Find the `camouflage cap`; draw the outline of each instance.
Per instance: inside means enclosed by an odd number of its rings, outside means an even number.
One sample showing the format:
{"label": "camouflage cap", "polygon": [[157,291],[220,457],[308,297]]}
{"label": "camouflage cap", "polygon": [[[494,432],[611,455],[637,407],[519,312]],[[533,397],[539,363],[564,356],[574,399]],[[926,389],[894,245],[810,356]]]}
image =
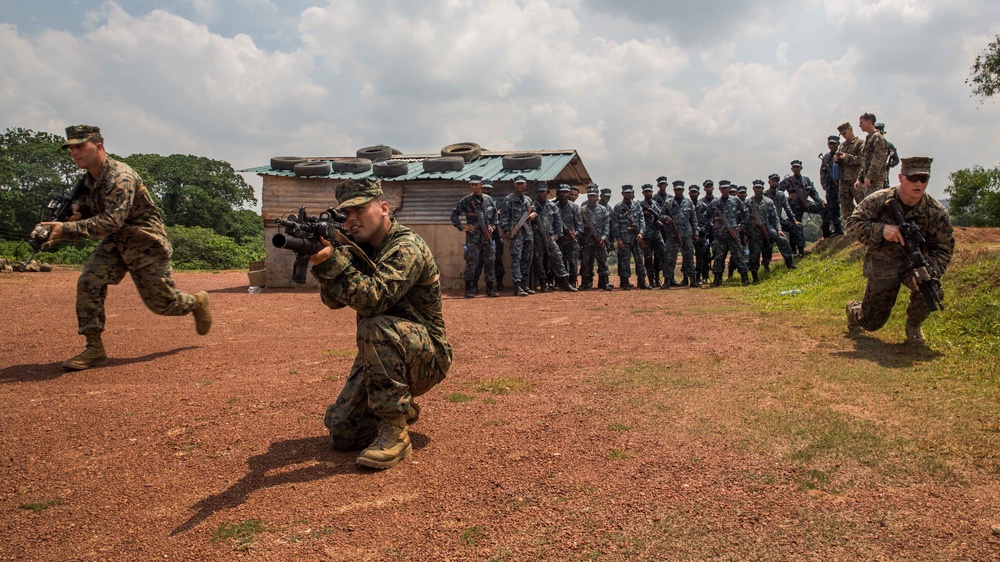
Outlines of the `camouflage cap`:
{"label": "camouflage cap", "polygon": [[930,157],[925,157],[920,156],[900,159],[901,165],[900,172],[904,175],[910,175],[925,174],[929,176],[931,173],[931,164],[933,159]]}
{"label": "camouflage cap", "polygon": [[708,179],[704,181],[702,185],[706,187],[709,186],[714,186],[714,182],[712,180]]}
{"label": "camouflage cap", "polygon": [[468,180],[470,184],[481,183],[483,178],[479,175],[473,175],[469,176]]}
{"label": "camouflage cap", "polygon": [[658,185],[663,184],[667,184],[668,180],[669,179],[665,176],[661,176],[656,179],[656,181]]}
{"label": "camouflage cap", "polygon": [[579,193],[580,192],[580,188],[579,187],[575,185],[571,185],[570,187],[570,191]]}
{"label": "camouflage cap", "polygon": [[838,143],[839,145],[839,136],[835,135],[832,135],[828,136],[828,144],[833,143]]}
{"label": "camouflage cap", "polygon": [[875,123],[875,128],[880,131],[884,133],[885,131],[885,127],[884,123]]}
{"label": "camouflage cap", "polygon": [[652,185],[647,183],[648,184],[643,184],[641,187],[641,191],[644,192],[651,192],[653,191],[653,187]]}
{"label": "camouflage cap", "polygon": [[699,186],[698,188],[697,184],[691,184],[689,187],[689,192],[698,192],[699,190]]}
{"label": "camouflage cap", "polygon": [[740,185],[737,190],[738,193],[747,193],[747,187],[744,185]]}
{"label": "camouflage cap", "polygon": [[493,187],[493,182],[490,178],[486,178],[482,180],[483,187],[484,191],[486,189],[492,189]]}
{"label": "camouflage cap", "polygon": [[720,180],[719,185],[720,188],[726,187],[730,187],[731,185],[731,181],[727,180]]}
{"label": "camouflage cap", "polygon": [[685,182],[682,180],[675,180],[672,185],[675,189],[679,188],[683,188],[685,186]]}
{"label": "camouflage cap", "polygon": [[570,186],[567,184],[560,184],[557,189],[557,192],[570,192],[571,190]]}
{"label": "camouflage cap", "polygon": [[103,138],[100,131],[99,127],[88,125],[76,125],[65,128],[67,141],[61,145],[63,149],[69,148],[71,146],[82,144],[89,141],[99,142],[103,142]]}
{"label": "camouflage cap", "polygon": [[548,184],[544,181],[538,181],[535,186],[535,190],[538,191],[548,191],[549,189]]}
{"label": "camouflage cap", "polygon": [[337,209],[362,205],[375,198],[384,196],[379,180],[374,178],[369,177],[357,180],[349,179],[341,183],[336,187],[335,194],[338,204]]}
{"label": "camouflage cap", "polygon": [[601,187],[600,192],[602,195],[611,195],[612,191],[612,189],[610,188],[602,188]]}
{"label": "camouflage cap", "polygon": [[777,173],[773,173],[768,176],[768,180],[780,181],[780,177]]}
{"label": "camouflage cap", "polygon": [[763,180],[757,179],[752,182],[753,187],[763,187],[765,183]]}
{"label": "camouflage cap", "polygon": [[852,127],[850,123],[849,122],[845,122],[843,123],[837,127],[838,132],[842,134],[847,130],[852,129]]}
{"label": "camouflage cap", "polygon": [[513,180],[514,184],[521,183],[527,183],[527,178],[523,175],[517,175]]}
{"label": "camouflage cap", "polygon": [[629,184],[624,184],[626,185],[622,185],[621,190],[622,193],[632,193],[635,191],[634,190],[633,186]]}
{"label": "camouflage cap", "polygon": [[800,169],[803,165],[801,160],[796,159],[796,160],[791,161],[790,165],[793,167],[800,167]]}
{"label": "camouflage cap", "polygon": [[598,186],[595,184],[590,184],[587,188],[587,192],[588,196],[591,195],[599,195],[600,191]]}

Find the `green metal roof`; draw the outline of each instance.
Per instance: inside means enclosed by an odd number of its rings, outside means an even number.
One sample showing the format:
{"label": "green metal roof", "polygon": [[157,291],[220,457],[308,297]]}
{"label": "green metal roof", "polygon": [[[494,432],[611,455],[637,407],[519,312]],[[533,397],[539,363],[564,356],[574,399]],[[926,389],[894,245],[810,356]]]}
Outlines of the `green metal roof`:
{"label": "green metal roof", "polygon": [[[514,153],[486,153],[477,159],[466,163],[462,171],[442,172],[424,172],[422,162],[426,157],[401,156],[397,159],[409,162],[408,174],[380,179],[385,182],[420,180],[448,180],[467,181],[469,176],[476,175],[496,181],[512,181],[515,176],[522,175],[529,181],[547,181],[555,179],[576,156],[576,151],[568,151],[547,151],[540,153],[542,160],[540,168],[533,170],[506,170],[502,168],[502,157]],[[275,170],[268,165],[240,170],[240,172],[257,173],[261,175],[295,177],[293,171]],[[328,176],[319,176],[334,179],[358,179],[372,176],[372,171],[356,174],[331,172]]]}

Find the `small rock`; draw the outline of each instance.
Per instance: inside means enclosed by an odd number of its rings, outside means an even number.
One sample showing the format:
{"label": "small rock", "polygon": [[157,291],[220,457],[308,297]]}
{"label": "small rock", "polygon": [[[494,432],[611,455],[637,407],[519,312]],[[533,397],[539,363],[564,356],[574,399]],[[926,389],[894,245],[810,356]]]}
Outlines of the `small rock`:
{"label": "small rock", "polygon": [[992,534],[995,536],[1000,536],[1000,525],[993,525],[991,528]]}

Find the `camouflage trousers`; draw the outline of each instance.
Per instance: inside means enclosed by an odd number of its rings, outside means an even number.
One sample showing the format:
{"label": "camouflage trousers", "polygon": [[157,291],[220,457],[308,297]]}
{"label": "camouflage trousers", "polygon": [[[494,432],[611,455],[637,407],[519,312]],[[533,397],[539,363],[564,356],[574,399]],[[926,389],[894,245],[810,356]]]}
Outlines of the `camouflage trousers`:
{"label": "camouflage trousers", "polygon": [[534,238],[530,231],[523,228],[512,236],[509,245],[509,251],[511,258],[511,276],[514,283],[526,282],[529,274],[533,256]]}
{"label": "camouflage trousers", "polygon": [[83,335],[100,333],[104,331],[106,317],[104,304],[108,285],[117,285],[128,271],[144,303],[155,314],[167,316],[179,316],[188,314],[195,306],[194,296],[177,290],[171,276],[172,268],[169,258],[130,271],[115,246],[102,242],[87,259],[77,283],[76,311],[78,319],[78,333]]}
{"label": "camouflage trousers", "polygon": [[562,252],[563,260],[567,273],[570,277],[570,283],[574,282],[577,277],[580,267],[580,248],[576,238],[564,236],[559,239],[560,252]]}
{"label": "camouflage trousers", "polygon": [[[793,256],[793,251],[787,237],[775,235],[770,238],[769,243],[771,245],[762,248],[761,259],[761,263],[768,266],[770,265],[772,258],[771,248],[775,245],[778,247],[780,255],[786,260],[791,260]],[[751,255],[753,254],[753,250],[751,247]],[[755,269],[751,265],[750,269]]]}
{"label": "camouflage trousers", "polygon": [[624,244],[618,251],[618,274],[620,278],[628,279],[631,275],[631,266],[630,262],[634,258],[637,277],[641,283],[646,275],[646,270],[644,264],[643,250],[638,243],[628,243],[623,240]]}
{"label": "camouflage trousers", "polygon": [[376,436],[379,419],[397,417],[406,413],[413,398],[424,394],[444,379],[451,364],[451,358],[437,352],[425,326],[396,317],[384,315],[361,318],[358,322],[357,335],[358,352],[346,382],[336,401],[327,407],[324,422],[330,433],[332,447],[337,450],[350,451],[366,448]]}
{"label": "camouflage trousers", "polygon": [[650,279],[659,277],[659,271],[665,268],[665,254],[666,248],[661,234],[657,231],[652,233],[648,238],[644,235],[645,248],[643,252],[644,258],[644,266],[646,270],[646,274]]}
{"label": "camouflage trousers", "polygon": [[674,273],[679,252],[682,256],[681,271],[683,275],[687,275],[692,280],[695,276],[695,249],[692,237],[681,235],[681,239],[680,244],[672,235],[667,237],[665,241],[664,270],[664,275],[674,279]]}
{"label": "camouflage trousers", "polygon": [[[551,236],[541,236],[536,231],[534,243],[535,247],[534,258],[539,281],[540,280],[545,280],[548,276],[550,270],[557,278],[563,278],[568,276],[562,253],[557,243],[553,240]],[[546,258],[548,258],[548,262],[546,265]],[[542,248],[547,248],[547,252]]]}
{"label": "camouflage trousers", "polygon": [[853,213],[857,203],[860,203],[861,199],[856,199],[853,186],[855,180],[846,180],[842,179],[839,183],[839,190],[838,195],[840,207],[842,224],[846,224],[848,219]]}
{"label": "camouflage trousers", "polygon": [[825,193],[825,200],[827,204],[822,214],[823,220],[821,227],[824,238],[834,234],[843,234],[844,230],[841,218],[841,206],[838,186],[834,183]]}
{"label": "camouflage trousers", "polygon": [[485,279],[488,284],[495,284],[495,271],[493,266],[495,261],[495,251],[491,240],[484,240],[482,234],[478,232],[467,234],[464,255],[466,262],[466,267],[464,275],[464,280],[469,283],[477,283],[480,275],[484,270],[485,264]]}
{"label": "camouflage trousers", "polygon": [[713,242],[713,248],[714,260],[712,270],[714,274],[721,274],[725,271],[726,265],[725,259],[727,252],[730,253],[736,264],[736,268],[741,275],[748,272],[744,248],[741,242],[728,235],[723,236],[717,236]]}
{"label": "camouflage trousers", "polygon": [[609,268],[607,262],[608,255],[606,249],[600,247],[598,243],[594,241],[592,237],[584,238],[584,243],[582,249],[582,263],[580,271],[581,279],[587,282],[592,282],[594,275],[594,263],[596,260],[597,271],[599,278],[605,278],[609,277]]}
{"label": "camouflage trousers", "polygon": [[503,238],[500,236],[494,236],[495,252],[494,272],[498,284],[502,284],[505,274],[505,269],[503,260],[504,244]]}
{"label": "camouflage trousers", "polygon": [[712,266],[712,240],[710,235],[702,235],[696,247],[696,251],[695,255],[696,261],[696,271],[706,278]]}
{"label": "camouflage trousers", "polygon": [[805,238],[804,227],[799,219],[799,224],[797,224],[791,220],[782,225],[782,229],[787,233],[790,247],[793,253],[803,254],[806,242]]}
{"label": "camouflage trousers", "polygon": [[[888,279],[868,279],[864,296],[862,301],[851,306],[850,312],[865,331],[877,331],[887,322],[897,299],[899,291],[903,285],[902,280],[898,278]],[[908,286],[911,290],[909,303],[906,310],[907,318],[906,324],[919,326],[928,318],[931,312],[923,296],[917,291]]]}

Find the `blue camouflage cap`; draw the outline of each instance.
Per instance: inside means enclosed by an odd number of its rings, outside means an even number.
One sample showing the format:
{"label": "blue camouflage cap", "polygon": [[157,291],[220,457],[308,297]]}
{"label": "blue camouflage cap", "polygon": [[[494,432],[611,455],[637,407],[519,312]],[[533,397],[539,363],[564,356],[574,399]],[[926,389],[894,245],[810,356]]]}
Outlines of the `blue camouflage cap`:
{"label": "blue camouflage cap", "polygon": [[549,189],[547,182],[543,181],[538,181],[540,182],[536,182],[535,189],[537,191],[548,191]]}
{"label": "blue camouflage cap", "polygon": [[689,187],[689,192],[697,192],[700,190],[699,189],[698,185],[693,183]]}
{"label": "blue camouflage cap", "polygon": [[740,193],[747,193],[747,188],[745,185],[741,185],[737,188],[737,192]]}
{"label": "blue camouflage cap", "polygon": [[731,181],[727,180],[720,180],[719,184],[718,184],[720,189],[724,187],[730,187],[731,185]]}
{"label": "blue camouflage cap", "polygon": [[794,160],[790,163],[792,167],[802,167],[802,161],[797,159],[795,160]]}
{"label": "blue camouflage cap", "polygon": [[759,187],[757,186],[763,187],[765,183],[764,181],[759,179],[755,179],[754,181],[753,179],[752,185],[755,187]]}
{"label": "blue camouflage cap", "polygon": [[570,192],[571,190],[570,186],[567,184],[560,184],[557,189],[557,192]]}
{"label": "blue camouflage cap", "polygon": [[653,191],[653,187],[652,185],[647,183],[648,184],[644,184],[640,187],[642,192],[647,192],[647,191],[651,192]]}
{"label": "blue camouflage cap", "polygon": [[482,176],[473,174],[475,175],[470,175],[468,179],[469,183],[482,183]]}
{"label": "blue camouflage cap", "polygon": [[634,189],[632,185],[626,184],[621,186],[621,192],[624,193],[634,193]]}
{"label": "blue camouflage cap", "polygon": [[779,174],[775,173],[773,173],[768,176],[768,180],[776,180],[780,181],[781,178],[780,178]]}
{"label": "blue camouflage cap", "polygon": [[612,189],[610,188],[602,188],[601,187],[600,192],[602,195],[609,195],[612,193]]}
{"label": "blue camouflage cap", "polygon": [[702,183],[703,187],[712,186],[714,186],[714,184],[713,180],[709,179],[707,179]]}
{"label": "blue camouflage cap", "polygon": [[523,175],[517,175],[513,180],[514,183],[527,183],[527,178]]}
{"label": "blue camouflage cap", "polygon": [[682,180],[676,180],[674,181],[673,182],[673,186],[676,190],[678,188],[682,188],[685,186],[685,182]]}
{"label": "blue camouflage cap", "polygon": [[828,136],[828,144],[832,143],[836,143],[839,144],[840,140],[839,142],[840,137],[836,135],[832,135]]}
{"label": "blue camouflage cap", "polygon": [[656,179],[657,185],[669,183],[668,182],[668,178],[665,176],[661,176]]}
{"label": "blue camouflage cap", "polygon": [[485,189],[492,189],[493,187],[493,183],[492,179],[486,178],[482,180],[484,190]]}
{"label": "blue camouflage cap", "polygon": [[592,194],[599,195],[600,189],[599,191],[599,187],[595,184],[592,183],[587,186],[587,192],[588,196]]}

